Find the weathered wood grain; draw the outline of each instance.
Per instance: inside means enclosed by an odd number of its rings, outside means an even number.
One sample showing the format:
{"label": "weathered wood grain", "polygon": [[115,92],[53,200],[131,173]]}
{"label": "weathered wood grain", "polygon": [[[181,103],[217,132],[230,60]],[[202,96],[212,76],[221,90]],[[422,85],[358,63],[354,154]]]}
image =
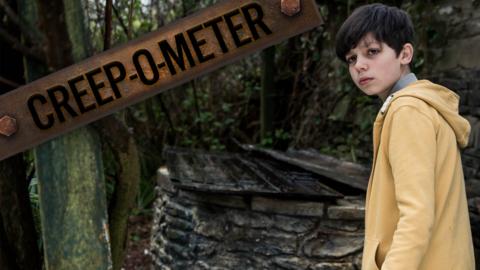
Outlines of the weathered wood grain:
{"label": "weathered wood grain", "polygon": [[288,16],[281,12],[281,0],[230,0],[222,2],[162,28],[143,37],[97,55],[19,88],[7,94],[0,96],[0,117],[7,115],[16,119],[18,130],[9,137],[0,135],[0,160],[29,148],[133,104],[246,56],[288,38],[318,26],[321,22],[317,7],[313,0],[301,0],[301,11],[292,16]]}

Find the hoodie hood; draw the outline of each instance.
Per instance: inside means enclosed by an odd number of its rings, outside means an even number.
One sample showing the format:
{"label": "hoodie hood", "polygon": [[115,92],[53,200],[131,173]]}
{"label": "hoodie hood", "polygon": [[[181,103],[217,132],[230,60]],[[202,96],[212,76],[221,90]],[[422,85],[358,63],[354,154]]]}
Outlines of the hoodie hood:
{"label": "hoodie hood", "polygon": [[459,96],[455,93],[447,88],[433,83],[427,80],[419,80],[396,92],[388,97],[382,106],[381,113],[384,114],[388,109],[389,104],[396,99],[403,96],[410,96],[418,98],[422,100],[437,110],[438,113],[443,117],[453,130],[456,136],[456,140],[461,148],[467,147],[470,133],[470,125],[468,121],[460,115],[458,111],[459,103]]}

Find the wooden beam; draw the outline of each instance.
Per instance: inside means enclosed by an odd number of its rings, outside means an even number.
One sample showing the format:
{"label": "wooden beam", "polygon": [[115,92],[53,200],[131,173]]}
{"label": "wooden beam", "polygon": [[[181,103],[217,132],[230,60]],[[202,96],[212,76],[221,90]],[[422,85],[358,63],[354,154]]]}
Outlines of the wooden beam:
{"label": "wooden beam", "polygon": [[322,23],[314,0],[302,0],[300,12],[290,16],[281,12],[280,1],[268,0],[227,0],[212,6],[140,38],[90,58],[19,88],[0,97],[0,117],[7,115],[17,120],[18,131],[10,137],[0,136],[0,160],[79,127],[173,87],[177,86],[194,78],[212,71],[227,64],[293,36],[313,28]]}

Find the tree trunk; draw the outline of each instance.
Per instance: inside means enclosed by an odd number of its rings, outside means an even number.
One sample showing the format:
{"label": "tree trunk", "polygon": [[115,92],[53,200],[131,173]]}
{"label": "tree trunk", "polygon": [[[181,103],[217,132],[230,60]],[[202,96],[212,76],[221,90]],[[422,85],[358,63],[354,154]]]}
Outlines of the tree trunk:
{"label": "tree trunk", "polygon": [[[109,218],[112,260],[113,270],[120,270],[123,264],[128,238],[128,218],[135,201],[138,192],[140,179],[140,165],[137,147],[134,139],[126,124],[113,114],[98,121],[95,125],[101,135],[102,141],[109,146],[118,165],[118,169],[116,173],[116,182],[109,209]],[[111,47],[111,26],[113,4],[111,0],[107,0],[105,11],[105,20],[104,51]],[[127,33],[131,33],[131,29],[127,29]],[[128,14],[133,14],[131,9]],[[130,9],[134,8],[131,4]],[[115,136],[110,135],[115,134]]]}
{"label": "tree trunk", "polygon": [[[106,142],[111,149],[118,166],[115,189],[110,204],[109,218],[111,241],[111,246],[113,269],[117,270],[121,269],[125,255],[128,232],[128,218],[135,201],[139,189],[140,173],[140,166],[137,147],[134,139],[123,122],[114,116],[110,116],[99,121],[95,126],[99,130],[102,135],[102,141]],[[115,136],[109,136],[109,134],[115,134]]]}
{"label": "tree trunk", "polygon": [[262,52],[263,67],[262,74],[261,102],[261,139],[264,140],[273,135],[274,107],[273,93],[274,91],[274,69],[275,47],[273,46],[268,48]]}
{"label": "tree trunk", "polygon": [[1,245],[1,248],[8,248],[7,254],[12,265],[16,265],[11,269],[23,269],[28,270],[41,269],[40,255],[36,241],[37,240],[30,202],[28,196],[28,185],[26,177],[26,169],[22,153],[9,158],[0,162],[0,209],[2,230],[5,234],[4,237],[6,242]]}
{"label": "tree trunk", "polygon": [[[15,266],[13,261],[14,257],[12,254],[11,249],[8,244],[8,240],[5,231],[1,225],[0,228],[0,267],[1,269],[10,270],[16,270],[19,268]],[[3,220],[0,216],[0,224],[3,224]]]}
{"label": "tree trunk", "polygon": [[[4,270],[15,269],[41,269],[41,265],[40,252],[37,243],[37,235],[35,230],[33,217],[29,197],[28,184],[26,174],[26,164],[21,153],[0,162],[0,269]],[[2,60],[0,63],[0,71],[8,79],[12,80],[16,83],[23,84],[22,73],[23,69],[22,56],[13,50],[12,47],[0,41],[0,50],[2,53]],[[10,33],[14,33],[19,30],[7,22],[2,21],[0,27],[6,30]],[[9,86],[4,84],[0,84],[0,93],[4,93],[12,90],[13,86]],[[6,2],[15,10],[14,0]],[[16,34],[16,38],[20,39],[20,34]]]}

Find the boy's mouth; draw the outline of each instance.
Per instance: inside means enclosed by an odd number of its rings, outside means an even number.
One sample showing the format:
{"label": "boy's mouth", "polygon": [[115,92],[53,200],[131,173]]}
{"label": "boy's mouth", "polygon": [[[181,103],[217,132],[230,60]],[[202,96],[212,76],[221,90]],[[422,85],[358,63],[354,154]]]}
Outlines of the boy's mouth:
{"label": "boy's mouth", "polygon": [[359,83],[360,85],[364,85],[368,83],[372,80],[374,79],[370,77],[363,77],[365,78],[360,78]]}

